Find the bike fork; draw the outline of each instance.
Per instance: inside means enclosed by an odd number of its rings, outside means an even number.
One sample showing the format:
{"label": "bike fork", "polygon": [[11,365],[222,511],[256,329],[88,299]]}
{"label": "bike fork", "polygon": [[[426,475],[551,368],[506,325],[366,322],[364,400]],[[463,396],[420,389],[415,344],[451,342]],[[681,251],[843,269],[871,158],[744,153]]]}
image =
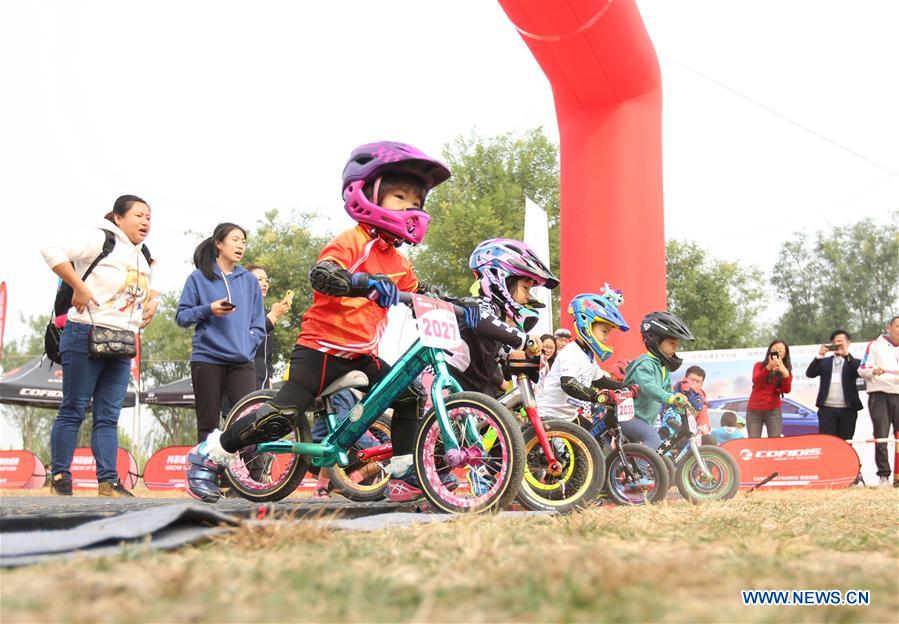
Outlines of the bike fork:
{"label": "bike fork", "polygon": [[690,446],[691,452],[696,460],[700,468],[702,475],[707,478],[712,477],[699,451],[699,446],[696,442],[695,438],[690,438],[689,444]]}
{"label": "bike fork", "polygon": [[546,433],[543,423],[538,414],[536,400],[532,388],[530,380],[524,375],[518,375],[518,385],[522,400],[525,413],[536,434],[539,444],[546,458],[548,465],[548,470],[551,475],[556,477],[562,474],[562,468],[561,464],[556,457],[552,446]]}

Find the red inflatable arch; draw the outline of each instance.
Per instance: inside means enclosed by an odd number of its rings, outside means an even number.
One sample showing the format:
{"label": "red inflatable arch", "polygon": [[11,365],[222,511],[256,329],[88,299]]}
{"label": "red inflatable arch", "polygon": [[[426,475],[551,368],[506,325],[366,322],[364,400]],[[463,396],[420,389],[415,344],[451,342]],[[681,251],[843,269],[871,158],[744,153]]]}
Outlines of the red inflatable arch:
{"label": "red inflatable arch", "polygon": [[500,4],[521,35],[550,82],[554,97],[560,134],[561,162],[561,299],[564,307],[579,292],[596,292],[606,281],[625,292],[625,305],[621,312],[635,330],[613,338],[619,356],[632,357],[643,351],[637,323],[650,310],[666,309],[666,292],[661,153],[661,80],[657,57],[634,1],[594,0],[499,0]]}

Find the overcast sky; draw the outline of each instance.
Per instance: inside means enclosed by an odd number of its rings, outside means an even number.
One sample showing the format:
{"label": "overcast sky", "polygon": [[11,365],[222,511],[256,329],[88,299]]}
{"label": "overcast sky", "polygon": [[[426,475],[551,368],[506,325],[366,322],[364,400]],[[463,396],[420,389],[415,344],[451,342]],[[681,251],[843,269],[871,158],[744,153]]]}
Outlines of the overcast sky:
{"label": "overcast sky", "polygon": [[[153,210],[153,228],[148,243],[159,260],[154,278],[161,290],[181,289],[196,240],[183,236],[187,229],[207,233],[225,219],[252,227],[268,209],[315,211],[323,215],[316,229],[338,231],[349,224],[340,199],[340,171],[352,146],[385,137],[409,142],[435,155],[458,135],[474,130],[488,136],[542,125],[553,140],[558,138],[552,99],[545,77],[499,5],[491,0],[314,2],[4,2],[0,6],[0,198],[5,232],[0,250],[0,278],[9,285],[7,341],[23,335],[18,317],[49,312],[56,280],[39,255],[39,245],[63,231],[101,218],[121,193],[145,196]],[[771,269],[779,246],[793,231],[837,227],[867,216],[882,220],[899,207],[899,3],[892,0],[825,1],[817,0],[648,0],[638,3],[660,58],[664,90],[664,183],[667,237],[696,239],[718,257]]]}

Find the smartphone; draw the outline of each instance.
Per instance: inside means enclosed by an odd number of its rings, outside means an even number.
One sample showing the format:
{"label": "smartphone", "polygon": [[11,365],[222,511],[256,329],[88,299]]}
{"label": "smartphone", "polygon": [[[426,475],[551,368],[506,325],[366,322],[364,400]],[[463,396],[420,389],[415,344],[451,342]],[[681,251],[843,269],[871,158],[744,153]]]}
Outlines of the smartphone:
{"label": "smartphone", "polygon": [[825,347],[827,351],[834,352],[838,350],[837,346],[831,343],[832,344],[826,344]]}
{"label": "smartphone", "polygon": [[282,300],[284,302],[288,304],[292,304],[292,300],[294,296],[294,291],[292,290],[287,290]]}
{"label": "smartphone", "polygon": [[231,310],[236,308],[236,305],[232,303],[227,301],[224,301],[220,303],[221,307],[227,310]]}

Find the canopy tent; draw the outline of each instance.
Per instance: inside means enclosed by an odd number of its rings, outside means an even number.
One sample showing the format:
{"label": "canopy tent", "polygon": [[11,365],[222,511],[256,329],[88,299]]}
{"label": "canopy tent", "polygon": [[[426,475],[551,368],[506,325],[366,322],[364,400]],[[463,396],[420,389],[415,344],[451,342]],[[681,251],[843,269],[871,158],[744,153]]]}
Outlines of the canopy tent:
{"label": "canopy tent", "polygon": [[190,408],[194,407],[195,400],[191,377],[189,377],[140,393],[140,399],[143,404],[171,407],[186,407]]}
{"label": "canopy tent", "polygon": [[[62,388],[63,372],[62,367],[43,357],[39,357],[5,373],[0,378],[0,403],[34,407],[55,409],[59,407],[63,393]],[[134,392],[128,391],[124,400],[123,407],[134,407],[136,398]]]}

